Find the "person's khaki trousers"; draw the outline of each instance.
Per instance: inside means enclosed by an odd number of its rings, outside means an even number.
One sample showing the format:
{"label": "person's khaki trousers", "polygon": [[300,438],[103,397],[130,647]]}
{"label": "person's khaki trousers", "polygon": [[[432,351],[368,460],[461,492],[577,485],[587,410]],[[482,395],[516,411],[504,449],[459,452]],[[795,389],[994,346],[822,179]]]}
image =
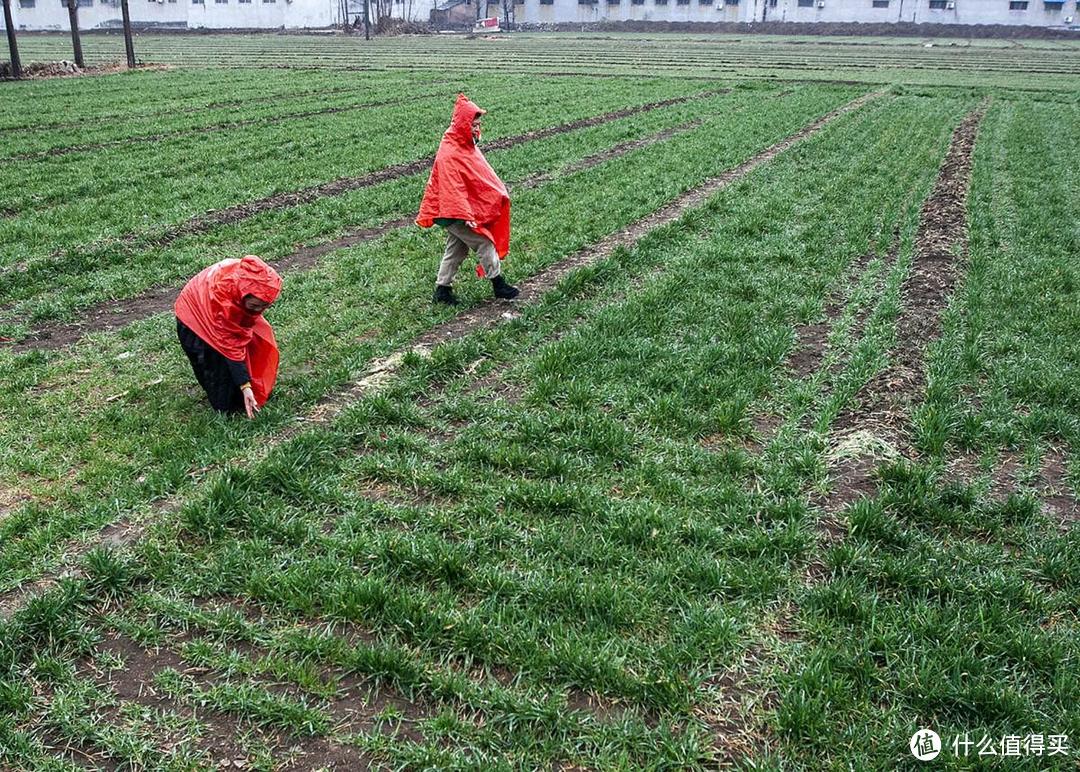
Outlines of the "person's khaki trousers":
{"label": "person's khaki trousers", "polygon": [[468,255],[470,249],[475,252],[487,278],[493,279],[501,274],[501,266],[493,242],[485,237],[474,232],[462,222],[457,221],[445,226],[447,237],[446,247],[438,271],[437,284],[450,287],[460,266]]}

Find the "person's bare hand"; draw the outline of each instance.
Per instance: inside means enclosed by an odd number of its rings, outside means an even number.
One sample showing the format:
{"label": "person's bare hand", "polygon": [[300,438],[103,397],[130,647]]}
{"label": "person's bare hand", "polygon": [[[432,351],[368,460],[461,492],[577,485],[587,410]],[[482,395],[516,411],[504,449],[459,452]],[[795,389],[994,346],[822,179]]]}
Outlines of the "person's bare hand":
{"label": "person's bare hand", "polygon": [[475,229],[477,227],[477,223],[474,221],[469,220],[464,224],[471,229]]}
{"label": "person's bare hand", "polygon": [[253,419],[255,415],[260,409],[256,401],[253,391],[249,386],[242,391],[244,400],[244,406],[248,419]]}

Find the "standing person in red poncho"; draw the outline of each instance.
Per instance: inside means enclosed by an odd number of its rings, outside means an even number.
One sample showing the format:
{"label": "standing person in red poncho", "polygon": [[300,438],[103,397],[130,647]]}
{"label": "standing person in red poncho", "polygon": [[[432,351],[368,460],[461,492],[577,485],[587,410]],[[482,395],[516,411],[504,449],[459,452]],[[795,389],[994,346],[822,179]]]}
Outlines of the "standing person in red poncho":
{"label": "standing person in red poncho", "polygon": [[490,277],[495,297],[511,300],[518,295],[518,289],[506,283],[501,274],[500,260],[509,252],[510,220],[510,201],[506,188],[477,146],[481,133],[481,116],[487,112],[459,93],[450,126],[444,134],[424,193],[416,223],[425,228],[438,224],[446,230],[447,242],[438,273],[433,301],[454,305],[458,302],[451,289],[455,275],[470,249],[476,252],[479,262],[478,275]]}
{"label": "standing person in red poncho", "polygon": [[276,380],[279,356],[273,329],[261,315],[278,297],[282,284],[280,276],[259,257],[249,255],[239,259],[226,259],[206,268],[190,280],[181,292],[174,306],[179,340],[190,361],[196,377],[214,409],[226,413],[245,413],[250,420],[267,400]]}

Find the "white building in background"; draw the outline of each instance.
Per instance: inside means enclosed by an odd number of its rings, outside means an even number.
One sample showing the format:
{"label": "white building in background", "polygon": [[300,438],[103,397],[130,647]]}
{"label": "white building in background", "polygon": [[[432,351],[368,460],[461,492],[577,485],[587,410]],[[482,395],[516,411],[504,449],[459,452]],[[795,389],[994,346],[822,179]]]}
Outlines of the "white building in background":
{"label": "white building in background", "polygon": [[[970,24],[1027,25],[1058,28],[1080,25],[1080,0],[506,0],[513,3],[512,21],[521,24],[582,24],[617,21],[690,22],[792,22]],[[325,28],[342,24],[342,0],[129,0],[132,22],[140,28],[238,29]],[[68,30],[66,0],[11,0],[16,29],[32,30]],[[121,26],[120,0],[77,0],[81,29],[107,29]],[[450,0],[439,3],[439,8],[473,18],[504,15],[502,0]],[[432,4],[419,0],[409,4],[416,19],[426,21]],[[363,0],[347,0],[350,21],[360,17]],[[404,10],[403,0],[395,3],[394,11]]]}
{"label": "white building in background", "polygon": [[[321,28],[342,24],[342,8],[340,0],[128,0],[132,23],[141,29],[158,27],[175,29],[192,28],[227,29]],[[69,26],[66,0],[11,0],[14,24],[17,29],[32,31],[68,30]],[[119,0],[77,0],[80,28],[85,30],[117,28],[123,26]],[[4,19],[0,14],[0,30]]]}
{"label": "white building in background", "polygon": [[891,23],[1028,25],[1046,27],[1068,27],[1080,20],[1080,0],[515,0],[514,21],[527,24],[590,23],[610,21],[696,22],[778,22]]}

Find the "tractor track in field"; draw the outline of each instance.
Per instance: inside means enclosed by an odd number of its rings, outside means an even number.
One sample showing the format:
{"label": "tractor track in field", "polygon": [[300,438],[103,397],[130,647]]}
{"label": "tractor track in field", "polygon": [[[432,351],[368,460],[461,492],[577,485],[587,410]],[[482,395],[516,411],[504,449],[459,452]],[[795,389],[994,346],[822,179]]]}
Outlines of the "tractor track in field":
{"label": "tractor track in field", "polygon": [[[434,162],[434,154],[414,160],[395,164],[359,176],[339,178],[312,186],[202,213],[153,235],[134,232],[78,248],[58,251],[46,259],[0,270],[0,283],[16,282],[30,273],[47,271],[50,275],[71,269],[69,264],[88,256],[110,255],[109,265],[118,261],[135,249],[162,248],[182,238],[205,233],[216,227],[242,221],[266,212],[292,208],[311,203],[323,198],[330,198],[423,172]],[[638,105],[498,139],[484,144],[484,151],[509,149],[526,142],[537,141],[676,105],[729,93],[730,88],[720,88]]]}
{"label": "tractor track in field", "polygon": [[[681,216],[807,137],[814,135],[837,117],[856,110],[884,93],[879,91],[864,94],[833,110],[725,172],[687,191],[652,213],[562,259],[519,284],[521,292],[517,300],[510,302],[489,301],[463,311],[453,318],[420,334],[410,345],[374,361],[351,382],[321,400],[307,416],[257,446],[249,456],[227,462],[246,466],[258,463],[274,449],[308,427],[331,422],[350,404],[381,389],[395,376],[407,355],[428,356],[434,347],[496,326],[514,315],[509,311],[516,305],[533,303],[573,271],[607,258],[618,248],[631,247],[650,231],[674,222]],[[69,558],[55,571],[0,594],[0,618],[8,618],[26,606],[29,601],[54,587],[61,578],[83,576],[78,564],[88,552],[102,544],[101,534],[108,533],[108,540],[114,548],[126,548],[142,539],[150,519],[178,511],[191,491],[152,502],[150,514],[136,521],[124,517],[104,527],[96,537],[74,539],[60,552]],[[200,470],[201,480],[211,476],[215,469]]]}
{"label": "tractor track in field", "polygon": [[[907,434],[911,408],[922,400],[926,386],[925,357],[927,348],[940,336],[942,315],[961,276],[967,245],[966,199],[969,191],[975,141],[986,108],[985,104],[970,112],[953,132],[951,142],[931,192],[921,208],[911,268],[901,288],[901,310],[896,322],[895,342],[889,366],[869,380],[856,395],[858,403],[841,411],[828,434],[830,487],[826,494],[812,497],[811,502],[820,514],[815,526],[818,547],[805,572],[804,580],[808,587],[823,581],[829,571],[819,556],[846,537],[847,529],[840,516],[844,509],[860,499],[873,497],[878,491],[876,472],[882,452],[888,456],[912,456]],[[856,339],[861,338],[868,308],[857,317],[851,335]],[[884,282],[897,257],[898,246],[895,242],[880,281]]]}
{"label": "tractor track in field", "polygon": [[[169,310],[183,285],[171,285],[166,287],[154,287],[134,297],[100,304],[81,311],[82,321],[75,323],[46,323],[34,327],[28,336],[16,342],[7,344],[16,354],[34,350],[53,350],[75,343],[87,334],[119,329],[137,321]],[[317,265],[324,256],[338,250],[353,247],[381,237],[392,231],[409,226],[413,221],[411,217],[398,217],[376,225],[352,230],[335,239],[301,249],[270,263],[280,273],[307,270]],[[511,186],[511,190],[536,188],[559,177],[581,172],[632,152],[667,140],[698,127],[702,124],[702,119],[696,119],[639,139],[620,143],[555,171],[533,175]]]}
{"label": "tractor track in field", "polygon": [[50,149],[0,157],[0,164],[5,164],[59,157],[82,152],[90,152],[102,149],[153,142],[188,136],[195,136],[255,126],[271,126],[295,120],[411,103],[417,100],[438,97],[441,91],[404,98],[396,98],[350,105],[336,106],[266,117],[245,119],[182,129],[133,136],[99,142],[55,147]]}

